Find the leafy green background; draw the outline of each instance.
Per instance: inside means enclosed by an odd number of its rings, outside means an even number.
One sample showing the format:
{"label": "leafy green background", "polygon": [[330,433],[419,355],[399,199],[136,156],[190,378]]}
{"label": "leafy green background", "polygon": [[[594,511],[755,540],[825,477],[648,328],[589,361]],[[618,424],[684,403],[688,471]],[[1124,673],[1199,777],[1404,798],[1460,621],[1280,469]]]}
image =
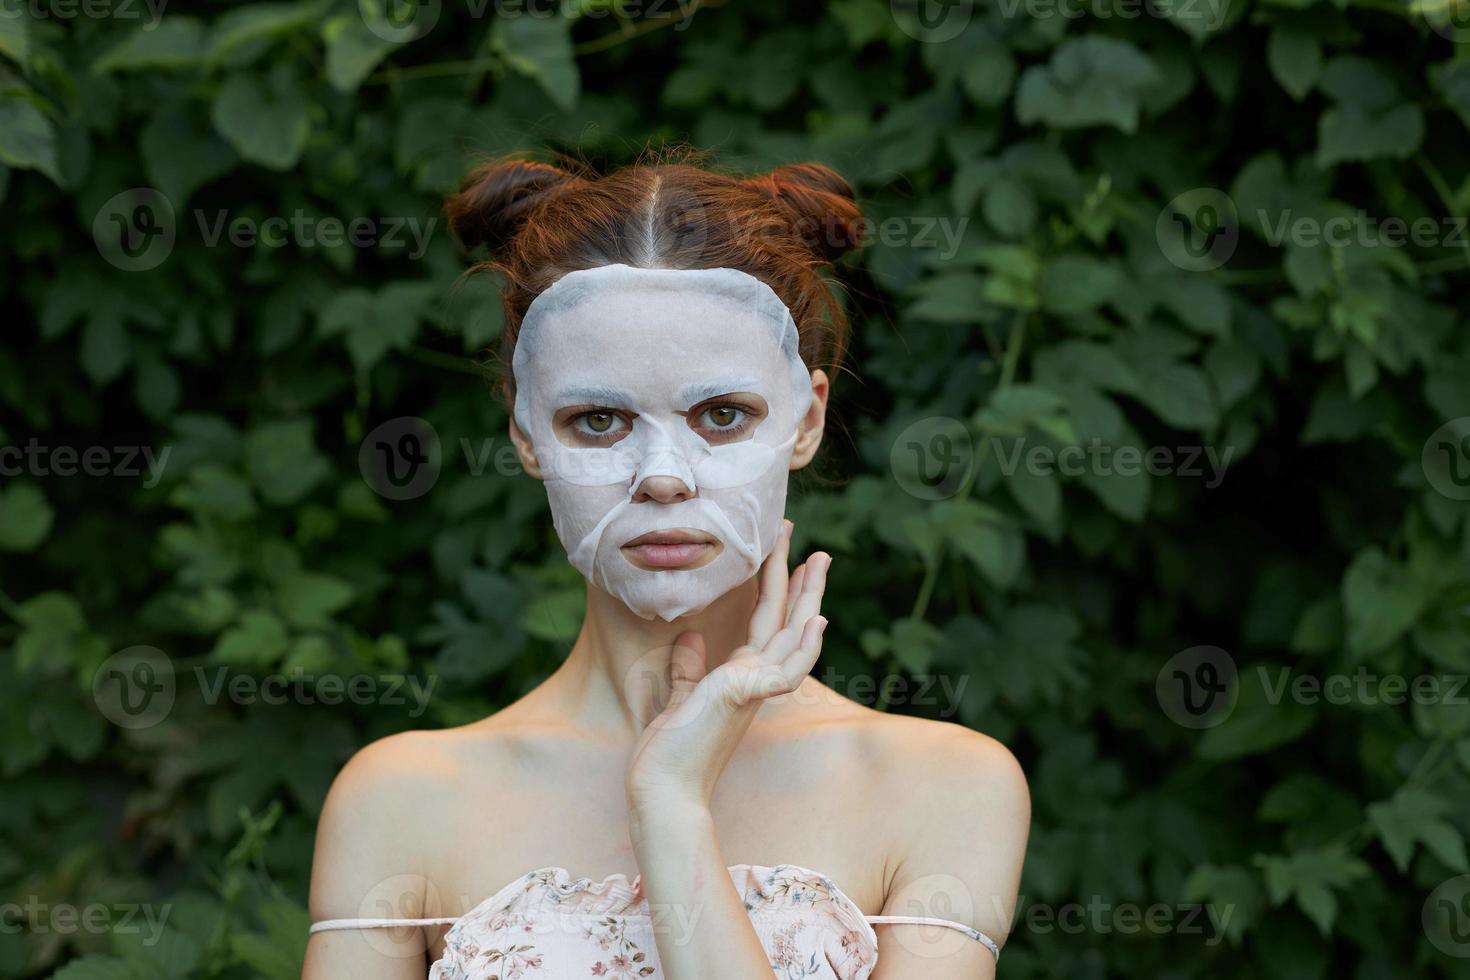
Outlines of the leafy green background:
{"label": "leafy green background", "polygon": [[[856,339],[821,472],[795,488],[798,546],[837,554],[824,668],[847,677],[897,672],[969,678],[954,716],[1012,745],[1031,776],[1035,817],[1022,894],[1034,906],[1210,903],[1233,910],[1226,940],[1170,929],[1018,927],[1002,960],[1006,976],[1470,976],[1469,961],[1435,951],[1419,921],[1426,894],[1466,869],[1470,709],[1271,701],[1256,667],[1302,674],[1463,674],[1470,666],[1468,506],[1430,486],[1420,453],[1437,426],[1470,414],[1470,345],[1464,299],[1470,247],[1448,232],[1470,210],[1470,47],[1455,44],[1452,3],[1419,10],[1388,0],[1266,0],[1097,7],[1078,18],[1041,4],[955,4],[970,20],[955,38],[882,0],[709,3],[682,21],[584,0],[551,17],[474,16],[484,5],[448,0],[426,36],[394,40],[376,2],[178,3],[157,23],[6,0],[0,23],[0,270],[10,325],[0,359],[0,445],[170,449],[162,480],[25,473],[0,477],[0,767],[0,895],[6,901],[167,907],[164,942],[124,933],[0,929],[0,974],[73,979],[298,976],[313,825],[330,778],[357,745],[401,729],[477,719],[538,681],[562,656],[579,620],[580,579],[563,561],[534,480],[470,467],[459,444],[502,449],[506,419],[472,364],[500,330],[494,281],[467,280],[438,208],[475,154],[555,146],[615,166],[647,143],[686,138],[740,169],[820,159],[851,178],[882,236],[840,269],[855,311]],[[432,706],[206,703],[189,672],[223,666],[238,674],[437,677]],[[1002,471],[1018,438],[1028,446],[1210,447],[1235,454],[1220,485],[1184,475]],[[178,699],[164,723],[134,731],[111,725],[93,704],[93,673],[114,652],[142,643],[168,653],[179,675]],[[430,493],[402,502],[375,496],[357,467],[365,434],[402,415],[429,419],[442,439],[444,471]],[[1154,682],[1171,655],[1199,644],[1227,649],[1242,672],[1238,706],[1220,726],[1193,731],[1168,720]],[[427,243],[211,245],[205,232],[219,217],[436,220]],[[1189,272],[1166,261],[1155,223],[1178,193],[1223,190],[1239,211],[1239,247],[1220,268]],[[93,227],[117,193],[153,187],[174,209],[177,242],[157,268],[130,272],[105,257]],[[1272,243],[1268,225],[1285,212],[1301,217],[1431,218],[1447,230],[1431,245]],[[951,418],[974,445],[974,468],[950,498],[913,496],[907,445]],[[922,232],[935,219],[964,232],[956,249]]]}

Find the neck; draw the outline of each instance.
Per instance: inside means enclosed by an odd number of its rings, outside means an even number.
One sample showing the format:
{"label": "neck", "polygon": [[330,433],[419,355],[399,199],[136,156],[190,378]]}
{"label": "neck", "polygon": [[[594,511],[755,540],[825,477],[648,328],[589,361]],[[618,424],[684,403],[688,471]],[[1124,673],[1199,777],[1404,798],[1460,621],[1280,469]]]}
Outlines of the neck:
{"label": "neck", "polygon": [[649,621],[635,615],[617,598],[589,583],[586,618],[567,659],[546,683],[556,689],[564,711],[584,725],[595,729],[620,728],[636,738],[668,700],[671,651],[676,637],[688,630],[699,632],[705,639],[707,672],[722,663],[747,640],[749,622],[759,591],[755,576],[698,612],[669,622],[656,618]]}

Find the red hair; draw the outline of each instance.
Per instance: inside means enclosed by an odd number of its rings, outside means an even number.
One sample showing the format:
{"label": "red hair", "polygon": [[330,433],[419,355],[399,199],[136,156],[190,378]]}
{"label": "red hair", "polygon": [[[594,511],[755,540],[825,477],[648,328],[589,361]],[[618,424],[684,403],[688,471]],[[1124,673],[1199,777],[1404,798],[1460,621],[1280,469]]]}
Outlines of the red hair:
{"label": "red hair", "polygon": [[[686,149],[649,157],[600,177],[585,166],[568,162],[559,166],[513,158],[494,159],[473,170],[445,205],[453,232],[465,247],[487,246],[490,259],[475,268],[493,268],[503,276],[504,330],[500,354],[507,367],[524,314],[535,297],[568,272],[613,264],[670,269],[734,268],[766,282],[791,311],[800,335],[801,354],[807,366],[832,371],[842,362],[851,325],[823,272],[825,266],[861,244],[863,216],[849,182],[820,163],[788,164],[763,175],[741,176],[717,172],[692,162],[697,154]],[[504,395],[513,398],[513,381],[507,368]]]}

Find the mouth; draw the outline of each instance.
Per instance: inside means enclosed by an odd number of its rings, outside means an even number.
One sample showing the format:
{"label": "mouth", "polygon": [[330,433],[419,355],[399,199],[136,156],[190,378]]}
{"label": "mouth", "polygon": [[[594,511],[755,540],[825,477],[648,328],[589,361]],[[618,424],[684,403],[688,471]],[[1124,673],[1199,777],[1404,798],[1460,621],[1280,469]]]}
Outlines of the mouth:
{"label": "mouth", "polygon": [[621,546],[621,552],[630,563],[645,570],[691,570],[709,563],[723,550],[723,543],[705,532],[690,528],[675,528],[650,532],[632,539]]}

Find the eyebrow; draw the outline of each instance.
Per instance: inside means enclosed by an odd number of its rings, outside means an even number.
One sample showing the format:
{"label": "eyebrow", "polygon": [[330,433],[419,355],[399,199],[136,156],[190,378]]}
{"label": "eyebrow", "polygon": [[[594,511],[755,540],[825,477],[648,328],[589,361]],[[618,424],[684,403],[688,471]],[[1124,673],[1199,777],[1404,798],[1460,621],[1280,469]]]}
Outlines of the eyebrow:
{"label": "eyebrow", "polygon": [[561,390],[556,399],[558,404],[594,404],[605,407],[632,410],[632,396],[625,391],[604,385],[570,386]]}
{"label": "eyebrow", "polygon": [[676,394],[677,403],[691,406],[708,399],[743,391],[757,391],[760,386],[757,380],[749,378],[734,378],[725,380],[689,383],[680,387]]}

